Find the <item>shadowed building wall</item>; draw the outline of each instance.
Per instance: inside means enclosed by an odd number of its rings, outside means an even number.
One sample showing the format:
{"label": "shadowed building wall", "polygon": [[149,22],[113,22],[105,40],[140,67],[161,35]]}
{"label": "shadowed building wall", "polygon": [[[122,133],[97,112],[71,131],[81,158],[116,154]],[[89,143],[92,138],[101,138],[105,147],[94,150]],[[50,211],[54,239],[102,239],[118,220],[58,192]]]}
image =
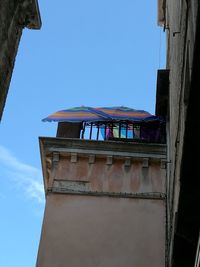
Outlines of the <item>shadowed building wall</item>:
{"label": "shadowed building wall", "polygon": [[15,59],[17,52],[23,28],[26,27],[32,29],[40,29],[41,25],[40,15],[37,0],[17,0],[13,1],[5,0],[1,0],[0,3],[0,121],[2,116],[2,115],[5,104],[12,73],[14,66]]}
{"label": "shadowed building wall", "polygon": [[200,181],[198,175],[199,170],[198,157],[195,152],[200,150],[200,131],[198,125],[197,119],[199,112],[200,64],[200,6],[198,0],[193,0],[189,1],[183,0],[178,1],[170,0],[159,0],[159,16],[160,22],[165,28],[167,39],[167,68],[169,71],[169,97],[167,114],[168,120],[168,153],[167,184],[167,209],[168,231],[167,233],[169,265],[174,267],[178,266],[187,267],[193,266],[197,267],[200,263],[199,241],[200,221],[199,207],[200,199]]}

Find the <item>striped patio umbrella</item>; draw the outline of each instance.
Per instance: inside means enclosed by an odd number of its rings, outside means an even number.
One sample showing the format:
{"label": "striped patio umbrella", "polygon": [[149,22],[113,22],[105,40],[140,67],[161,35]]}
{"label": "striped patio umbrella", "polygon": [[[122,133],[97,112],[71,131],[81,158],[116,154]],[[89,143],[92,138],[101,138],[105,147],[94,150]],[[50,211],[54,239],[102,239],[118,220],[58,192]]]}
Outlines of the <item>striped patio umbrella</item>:
{"label": "striped patio umbrella", "polygon": [[102,113],[94,110],[96,109],[89,107],[82,106],[80,107],[76,107],[68,109],[58,111],[50,115],[42,120],[43,122],[47,121],[50,122],[54,121],[55,122],[90,122],[103,121],[107,120],[107,118],[105,114],[100,114]]}
{"label": "striped patio umbrella", "polygon": [[46,118],[45,118],[41,121],[47,121],[52,122],[50,121],[61,122],[97,122],[111,121],[115,122],[120,121],[126,121],[135,122],[150,121],[159,120],[157,116],[152,115],[148,112],[143,110],[136,110],[131,108],[120,106],[122,107],[106,107],[96,108],[81,106],[83,107],[77,107],[58,111],[50,115]]}
{"label": "striped patio umbrella", "polygon": [[115,107],[106,107],[98,108],[94,109],[104,113],[113,120],[116,121],[129,121],[134,122],[145,121],[158,120],[158,117],[155,116],[150,114],[149,112],[142,110],[137,110],[135,109],[122,106],[119,106]]}

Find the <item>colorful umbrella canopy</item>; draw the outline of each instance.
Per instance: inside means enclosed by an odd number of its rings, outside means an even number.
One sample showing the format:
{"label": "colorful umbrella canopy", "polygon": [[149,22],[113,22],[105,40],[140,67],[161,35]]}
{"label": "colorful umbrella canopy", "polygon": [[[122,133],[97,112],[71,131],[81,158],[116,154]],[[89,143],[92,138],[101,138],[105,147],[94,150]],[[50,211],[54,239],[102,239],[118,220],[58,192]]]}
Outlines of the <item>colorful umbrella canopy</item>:
{"label": "colorful umbrella canopy", "polygon": [[153,120],[158,119],[157,117],[152,115],[148,112],[143,110],[134,110],[136,109],[120,106],[122,107],[108,107],[96,108],[96,110],[103,112],[113,119],[114,120],[118,121],[122,120],[127,121],[132,121],[137,122],[135,121],[149,120]]}
{"label": "colorful umbrella canopy", "polygon": [[105,120],[107,119],[98,114],[98,112],[95,112],[93,108],[89,107],[81,106],[83,107],[76,107],[68,109],[58,111],[50,115],[42,120],[43,122],[47,121],[52,122],[50,121],[61,122],[93,122],[98,121]]}
{"label": "colorful umbrella canopy", "polygon": [[158,117],[151,115],[150,113],[143,110],[136,110],[131,108],[125,107],[108,107],[96,108],[81,106],[83,107],[78,107],[62,110],[54,113],[43,119],[42,121],[47,121],[52,122],[50,121],[61,122],[91,122],[118,121],[128,121],[135,122],[146,121],[159,120]]}

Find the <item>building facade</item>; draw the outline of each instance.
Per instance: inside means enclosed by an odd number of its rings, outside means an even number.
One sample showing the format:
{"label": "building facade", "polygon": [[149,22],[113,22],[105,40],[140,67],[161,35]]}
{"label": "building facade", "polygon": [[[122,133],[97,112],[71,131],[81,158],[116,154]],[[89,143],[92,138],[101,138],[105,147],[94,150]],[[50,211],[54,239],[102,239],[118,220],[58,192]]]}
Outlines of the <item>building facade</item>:
{"label": "building facade", "polygon": [[108,267],[139,266],[143,267],[148,266],[160,267],[165,265],[166,253],[166,144],[137,143],[114,141],[105,141],[85,140],[74,138],[40,138],[40,146],[46,197],[46,205],[37,262],[36,267],[66,266],[75,267],[79,266],[86,267],[101,266]]}
{"label": "building facade", "polygon": [[[168,266],[199,266],[199,250],[198,243],[200,224],[199,204],[200,202],[198,171],[197,154],[194,152],[199,150],[199,137],[200,135],[196,120],[198,112],[198,92],[200,84],[200,78],[199,74],[200,70],[200,6],[198,0],[187,1],[183,0],[176,1],[170,0],[162,1],[158,1],[159,13],[158,17],[159,23],[163,27],[166,32],[167,42],[167,62],[166,66],[168,73],[168,79],[169,83],[168,90],[165,90],[165,98],[168,99],[167,106],[165,110],[168,121],[168,141],[167,194],[167,213],[168,229],[167,233],[168,251]],[[162,103],[162,93],[158,98],[158,102]]]}

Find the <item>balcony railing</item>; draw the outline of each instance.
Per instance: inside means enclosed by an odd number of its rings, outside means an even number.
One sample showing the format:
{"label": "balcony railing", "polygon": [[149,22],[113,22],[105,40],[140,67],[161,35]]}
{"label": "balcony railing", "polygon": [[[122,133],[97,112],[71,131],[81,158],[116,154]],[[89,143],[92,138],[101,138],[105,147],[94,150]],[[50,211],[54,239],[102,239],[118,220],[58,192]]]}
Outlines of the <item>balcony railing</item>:
{"label": "balcony railing", "polygon": [[58,128],[57,137],[73,137],[82,139],[97,140],[110,140],[114,141],[135,142],[162,143],[166,143],[166,138],[165,123],[162,121],[157,121],[134,123],[125,121],[115,122],[106,122],[84,123],[69,123],[63,122],[58,124]]}

